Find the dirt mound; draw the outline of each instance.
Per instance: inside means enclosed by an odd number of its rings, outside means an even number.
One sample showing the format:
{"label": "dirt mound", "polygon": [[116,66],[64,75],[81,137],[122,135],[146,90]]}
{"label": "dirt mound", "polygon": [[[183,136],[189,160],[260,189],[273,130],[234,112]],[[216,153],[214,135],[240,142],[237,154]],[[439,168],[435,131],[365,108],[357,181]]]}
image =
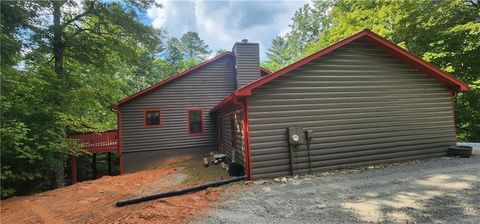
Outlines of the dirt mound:
{"label": "dirt mound", "polygon": [[[183,223],[207,211],[211,203],[219,199],[219,189],[209,189],[204,191],[137,204],[118,208],[114,205],[117,200],[158,192],[171,190],[208,181],[208,179],[196,179],[202,175],[196,176],[193,180],[190,176],[191,170],[199,170],[195,162],[189,161],[185,163],[170,163],[155,169],[113,177],[105,177],[92,181],[86,181],[70,186],[29,196],[11,198],[1,202],[1,223]],[[223,174],[219,167],[211,167],[209,171],[203,168],[209,177],[213,174]],[[198,162],[200,168],[202,163]]]}

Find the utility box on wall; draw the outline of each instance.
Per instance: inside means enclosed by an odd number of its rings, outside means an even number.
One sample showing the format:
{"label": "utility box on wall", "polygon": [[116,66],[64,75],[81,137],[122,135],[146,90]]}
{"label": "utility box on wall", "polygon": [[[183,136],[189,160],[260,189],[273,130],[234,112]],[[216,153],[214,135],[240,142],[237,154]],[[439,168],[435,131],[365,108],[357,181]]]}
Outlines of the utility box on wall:
{"label": "utility box on wall", "polygon": [[303,132],[303,129],[299,127],[289,127],[288,130],[288,140],[290,145],[294,145],[305,144],[305,140]]}

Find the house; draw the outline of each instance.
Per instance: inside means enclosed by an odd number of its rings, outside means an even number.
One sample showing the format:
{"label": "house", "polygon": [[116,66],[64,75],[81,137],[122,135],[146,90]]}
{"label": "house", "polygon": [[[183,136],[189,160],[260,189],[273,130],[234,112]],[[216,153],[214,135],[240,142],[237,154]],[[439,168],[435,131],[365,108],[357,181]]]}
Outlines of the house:
{"label": "house", "polygon": [[458,92],[468,91],[468,85],[372,32],[364,30],[296,62],[278,71],[271,73],[259,67],[259,45],[245,40],[234,44],[232,52],[227,52],[119,101],[115,106],[118,116],[122,169],[127,172],[143,169],[172,156],[221,150],[232,160],[244,165],[248,178],[264,178],[368,164],[434,157],[445,155],[449,146],[456,144],[453,99]]}

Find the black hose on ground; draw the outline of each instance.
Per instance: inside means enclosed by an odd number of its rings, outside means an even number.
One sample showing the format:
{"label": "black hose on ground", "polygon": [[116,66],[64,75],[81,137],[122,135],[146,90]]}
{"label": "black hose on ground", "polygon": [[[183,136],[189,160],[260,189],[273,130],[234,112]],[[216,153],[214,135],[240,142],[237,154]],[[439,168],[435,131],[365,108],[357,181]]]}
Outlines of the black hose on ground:
{"label": "black hose on ground", "polygon": [[210,187],[214,187],[243,180],[247,177],[244,176],[239,176],[241,177],[235,177],[230,179],[213,182],[180,190],[174,191],[165,192],[157,194],[150,195],[134,198],[123,200],[117,201],[116,204],[117,207],[121,207],[126,205],[139,203],[166,197],[174,196],[197,191],[206,189]]}

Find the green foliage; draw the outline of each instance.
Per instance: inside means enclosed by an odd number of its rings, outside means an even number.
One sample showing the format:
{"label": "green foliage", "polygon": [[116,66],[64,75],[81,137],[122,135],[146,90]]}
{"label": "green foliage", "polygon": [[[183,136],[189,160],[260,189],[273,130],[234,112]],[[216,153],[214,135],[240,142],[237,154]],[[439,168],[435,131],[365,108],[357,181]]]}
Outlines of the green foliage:
{"label": "green foliage", "polygon": [[[50,189],[63,184],[65,159],[70,154],[82,154],[68,146],[67,133],[74,131],[99,131],[116,128],[116,116],[109,108],[113,103],[143,86],[145,77],[153,76],[154,68],[155,54],[162,49],[162,31],[142,24],[139,13],[152,5],[154,1],[129,1],[124,4],[100,1],[48,1],[1,1],[1,48],[2,52],[1,69],[1,158],[1,198]],[[61,24],[51,23],[51,8],[60,3],[60,12]],[[61,30],[61,37],[54,31]],[[68,10],[74,7],[81,10]]]}
{"label": "green foliage", "polygon": [[55,180],[52,176],[52,167],[58,167],[60,164],[56,156],[64,152],[67,147],[65,140],[66,135],[60,131],[65,126],[56,119],[59,113],[52,107],[44,102],[50,93],[45,90],[49,87],[49,83],[35,75],[27,72],[24,74],[12,69],[2,69],[2,103],[1,114],[2,124],[0,130],[2,140],[1,143],[1,166],[2,198],[14,194],[25,194],[33,191],[50,189],[55,186]]}
{"label": "green foliage", "polygon": [[226,52],[227,52],[227,50],[222,48],[220,49],[218,49],[215,55],[217,56],[222,54]]}
{"label": "green foliage", "polygon": [[279,69],[284,65],[289,64],[292,62],[293,55],[292,54],[289,50],[286,38],[280,36],[276,36],[272,41],[271,47],[267,49],[266,54],[269,60],[267,64],[266,68],[272,71],[275,71]]}
{"label": "green foliage", "polygon": [[[106,1],[96,0],[79,1],[69,0],[60,1],[1,1],[1,121],[1,198],[51,189],[64,184],[66,159],[71,155],[79,156],[79,178],[88,178],[90,168],[87,154],[66,139],[69,132],[102,131],[116,128],[116,115],[111,109],[111,105],[122,98],[196,64],[210,53],[207,45],[193,32],[186,33],[181,39],[171,38],[164,45],[165,32],[142,23],[143,17],[149,7],[160,6],[151,0]],[[104,162],[100,162],[99,169],[106,170]],[[99,155],[99,161],[104,161],[104,155]],[[165,60],[160,57],[165,51],[166,55]],[[118,164],[118,159],[114,155],[114,159]]]}
{"label": "green foliage", "polygon": [[457,135],[459,140],[461,141],[480,142],[480,129],[479,125],[480,121],[480,80],[479,80],[473,82],[473,84],[469,86],[473,89],[456,98],[455,106],[455,111],[457,123]]}
{"label": "green foliage", "polygon": [[198,33],[189,31],[191,32],[189,32],[185,33],[180,39],[180,48],[184,56],[187,60],[193,60],[200,61],[205,60],[207,56],[211,53],[211,50],[209,50],[209,46],[199,37]]}
{"label": "green foliage", "polygon": [[158,67],[157,71],[167,71],[163,73],[170,75],[180,71],[182,71],[195,65],[204,60],[211,52],[208,47],[204,42],[204,40],[200,39],[196,32],[186,32],[180,39],[180,40],[174,37],[169,38],[166,45],[166,62],[169,62],[164,66]]}
{"label": "green foliage", "polygon": [[[275,38],[268,52],[268,59],[264,66],[276,70],[332,44],[364,29],[368,28],[392,41],[466,82],[475,89],[457,97],[455,106],[458,136],[460,141],[480,141],[480,93],[477,86],[480,79],[480,8],[478,1],[464,1],[460,0],[446,1],[391,1],[369,0],[364,1],[346,0],[339,0],[335,1],[314,1],[312,5],[307,4],[296,12],[292,20],[291,31],[284,36]],[[281,60],[290,56],[291,60]],[[280,38],[286,41],[279,42]]]}
{"label": "green foliage", "polygon": [[187,69],[197,64],[206,59],[206,57],[212,52],[209,48],[196,32],[186,32],[180,39],[173,37],[169,38],[166,44],[165,60],[157,60],[153,62],[152,73],[159,75],[154,79],[150,80],[160,80],[179,72]]}
{"label": "green foliage", "polygon": [[176,64],[180,61],[184,59],[183,58],[181,50],[182,49],[180,41],[177,38],[173,37],[167,41],[167,58],[166,56],[167,61],[173,64]]}
{"label": "green foliage", "polygon": [[174,65],[178,64],[182,64],[182,61],[196,61],[196,62],[205,60],[206,58],[211,52],[208,45],[199,37],[198,33],[190,31],[182,35],[180,39],[173,37],[168,39],[166,48],[167,52],[166,60]]}

